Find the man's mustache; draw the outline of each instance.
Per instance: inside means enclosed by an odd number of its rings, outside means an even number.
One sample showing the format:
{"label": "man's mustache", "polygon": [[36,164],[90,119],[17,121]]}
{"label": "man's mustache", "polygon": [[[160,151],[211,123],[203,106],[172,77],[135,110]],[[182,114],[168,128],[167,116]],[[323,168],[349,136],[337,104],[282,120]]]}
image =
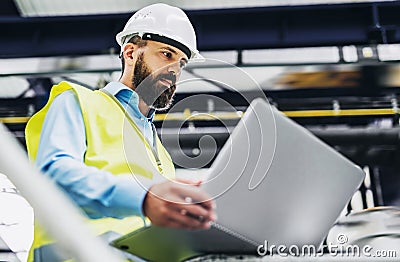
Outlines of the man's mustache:
{"label": "man's mustache", "polygon": [[176,75],[175,75],[171,73],[167,74],[160,74],[155,77],[154,80],[156,83],[159,80],[163,79],[171,81],[171,86],[175,85],[176,83]]}

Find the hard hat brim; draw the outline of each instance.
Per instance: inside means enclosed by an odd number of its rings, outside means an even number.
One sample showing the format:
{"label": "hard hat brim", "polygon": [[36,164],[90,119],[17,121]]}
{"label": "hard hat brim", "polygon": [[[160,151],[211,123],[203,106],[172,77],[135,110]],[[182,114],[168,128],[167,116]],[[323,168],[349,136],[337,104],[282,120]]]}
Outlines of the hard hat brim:
{"label": "hard hat brim", "polygon": [[143,40],[150,40],[164,43],[175,47],[179,49],[186,54],[189,60],[189,61],[204,62],[205,58],[200,54],[198,50],[192,50],[185,45],[171,38],[161,35],[152,33],[148,33],[136,32],[131,34],[125,35],[124,36],[122,31],[116,35],[116,39],[118,43],[121,47],[125,44],[127,40],[136,35],[140,36]]}

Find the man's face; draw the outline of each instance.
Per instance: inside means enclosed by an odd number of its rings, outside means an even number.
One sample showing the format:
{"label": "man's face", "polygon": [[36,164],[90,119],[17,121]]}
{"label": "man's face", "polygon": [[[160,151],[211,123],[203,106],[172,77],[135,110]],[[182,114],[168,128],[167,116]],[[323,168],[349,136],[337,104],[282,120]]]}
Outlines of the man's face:
{"label": "man's face", "polygon": [[134,67],[134,73],[132,79],[132,83],[140,98],[148,105],[159,110],[166,109],[170,107],[176,88],[176,83],[179,79],[182,67],[186,64],[187,60],[186,55],[178,49],[165,44],[152,41],[148,41],[144,51],[139,54]]}

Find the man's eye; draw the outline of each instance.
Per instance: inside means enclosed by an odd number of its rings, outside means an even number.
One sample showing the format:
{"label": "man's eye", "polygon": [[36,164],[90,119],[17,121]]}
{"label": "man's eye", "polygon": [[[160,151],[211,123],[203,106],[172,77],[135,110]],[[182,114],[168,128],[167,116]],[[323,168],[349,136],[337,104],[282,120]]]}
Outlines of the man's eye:
{"label": "man's eye", "polygon": [[163,52],[163,55],[168,58],[171,58],[172,56],[173,55],[169,52]]}

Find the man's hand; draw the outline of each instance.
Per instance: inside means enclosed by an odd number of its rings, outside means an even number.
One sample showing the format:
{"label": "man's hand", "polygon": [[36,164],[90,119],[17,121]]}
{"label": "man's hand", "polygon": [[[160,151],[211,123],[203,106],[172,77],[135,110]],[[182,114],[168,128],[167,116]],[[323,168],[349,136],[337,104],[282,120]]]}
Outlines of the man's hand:
{"label": "man's hand", "polygon": [[153,185],[149,190],[144,200],[143,208],[146,216],[151,220],[152,224],[160,226],[189,229],[208,229],[210,226],[210,221],[215,221],[217,217],[215,213],[215,202],[210,199],[209,195],[199,188],[200,182],[194,183],[183,180],[175,180]]}

